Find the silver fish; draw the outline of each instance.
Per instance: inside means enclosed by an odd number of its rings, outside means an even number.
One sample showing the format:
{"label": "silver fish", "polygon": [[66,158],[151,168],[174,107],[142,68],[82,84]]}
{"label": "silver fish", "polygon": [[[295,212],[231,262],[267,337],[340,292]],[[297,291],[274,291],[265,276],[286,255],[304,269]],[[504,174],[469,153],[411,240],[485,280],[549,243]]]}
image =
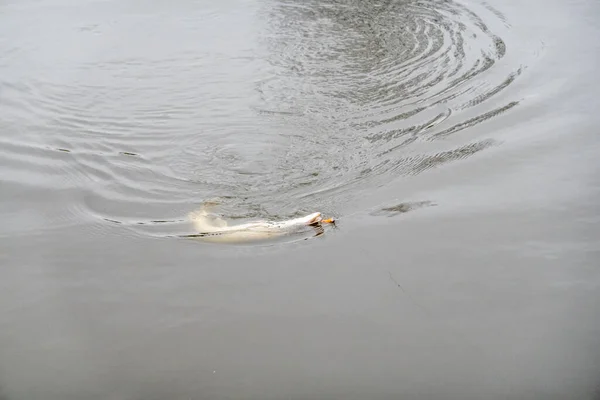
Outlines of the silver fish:
{"label": "silver fish", "polygon": [[317,235],[323,233],[322,223],[333,223],[332,219],[324,220],[320,212],[316,212],[302,217],[286,220],[273,222],[271,221],[255,221],[247,223],[229,226],[226,221],[216,216],[209,214],[205,209],[201,209],[188,215],[196,228],[197,234],[187,235],[184,237],[192,237],[212,242],[235,243],[270,239],[302,231],[303,228],[310,227],[314,227],[317,231]]}

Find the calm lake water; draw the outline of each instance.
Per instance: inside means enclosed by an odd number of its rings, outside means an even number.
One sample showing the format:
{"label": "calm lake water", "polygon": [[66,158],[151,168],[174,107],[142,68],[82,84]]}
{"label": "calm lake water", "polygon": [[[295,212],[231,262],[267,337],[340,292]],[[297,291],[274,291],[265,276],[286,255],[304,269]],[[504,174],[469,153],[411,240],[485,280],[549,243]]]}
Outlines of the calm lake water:
{"label": "calm lake water", "polygon": [[[4,0],[0,8],[0,399],[429,399],[599,399],[600,393],[600,84],[600,3],[594,0],[346,0],[142,1],[130,0]],[[196,233],[187,215],[209,202],[217,215],[234,222],[286,219],[318,211],[339,221],[319,237],[289,236],[274,242],[239,245],[212,244],[180,237]]]}

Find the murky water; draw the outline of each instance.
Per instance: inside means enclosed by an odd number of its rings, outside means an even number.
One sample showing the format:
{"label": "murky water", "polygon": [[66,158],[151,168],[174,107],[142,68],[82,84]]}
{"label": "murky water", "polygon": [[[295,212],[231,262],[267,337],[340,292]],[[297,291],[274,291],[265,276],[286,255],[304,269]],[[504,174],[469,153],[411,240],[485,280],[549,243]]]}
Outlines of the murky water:
{"label": "murky water", "polygon": [[[0,3],[0,396],[8,399],[287,398],[593,398],[600,378],[600,272],[598,95],[600,8],[593,0],[536,2],[498,1],[191,1],[176,2],[15,0]],[[294,236],[255,245],[225,246],[177,237],[197,233],[187,215],[207,203],[215,204],[215,213],[233,222],[286,219],[318,211],[339,221],[319,237]]]}

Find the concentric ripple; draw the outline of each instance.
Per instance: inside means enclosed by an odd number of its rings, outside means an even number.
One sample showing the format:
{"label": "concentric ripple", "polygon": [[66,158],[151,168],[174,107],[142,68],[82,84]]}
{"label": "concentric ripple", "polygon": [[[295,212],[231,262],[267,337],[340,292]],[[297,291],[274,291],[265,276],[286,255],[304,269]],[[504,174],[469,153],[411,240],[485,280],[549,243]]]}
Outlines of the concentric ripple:
{"label": "concentric ripple", "polygon": [[[65,219],[95,222],[100,230],[113,224],[130,227],[140,234],[160,235],[188,229],[182,217],[206,200],[219,201],[221,212],[230,218],[285,218],[317,210],[340,217],[349,212],[348,201],[395,179],[413,176],[467,157],[498,143],[491,121],[520,103],[509,89],[524,67],[510,64],[505,55],[510,52],[502,38],[509,28],[502,14],[486,4],[469,5],[447,0],[389,1],[272,1],[230,7],[225,4],[198,5],[192,2],[184,8],[161,8],[140,14],[115,1],[84,3],[46,9],[43,29],[24,29],[23,23],[3,24],[0,34],[18,31],[17,41],[0,43],[4,55],[0,68],[0,146],[1,179],[9,184],[48,188],[64,194],[79,190],[72,203],[64,202]],[[27,21],[30,27],[43,22],[30,20],[27,6],[5,6],[6,20]]]}
{"label": "concentric ripple", "polygon": [[[351,1],[305,2],[300,5],[294,2],[277,2],[265,18],[269,22],[271,35],[265,40],[269,62],[276,76],[258,84],[264,111],[293,127],[293,155],[281,160],[280,170],[297,170],[297,175],[308,187],[294,192],[293,201],[299,197],[309,203],[331,200],[331,204],[342,203],[360,191],[382,184],[399,175],[413,175],[478,152],[494,144],[492,138],[462,132],[509,110],[519,103],[514,97],[501,93],[521,74],[522,66],[499,65],[508,50],[500,35],[489,29],[484,17],[496,25],[503,15],[488,5],[480,8],[481,16],[457,1]],[[318,175],[312,177],[302,174],[307,165],[317,165]]]}

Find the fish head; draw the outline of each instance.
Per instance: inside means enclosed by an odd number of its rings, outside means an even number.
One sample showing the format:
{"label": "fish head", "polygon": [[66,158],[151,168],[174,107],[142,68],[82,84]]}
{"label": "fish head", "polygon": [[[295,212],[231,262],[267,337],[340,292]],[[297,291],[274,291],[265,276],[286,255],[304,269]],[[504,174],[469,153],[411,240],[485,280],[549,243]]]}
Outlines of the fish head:
{"label": "fish head", "polygon": [[320,224],[322,217],[320,212],[316,212],[311,214],[301,217],[275,223],[276,224],[272,225],[278,229],[292,229],[297,227],[308,226],[312,226]]}
{"label": "fish head", "polygon": [[309,226],[312,225],[319,224],[322,220],[322,216],[320,212],[316,212],[308,215],[302,218],[306,219],[304,224]]}

